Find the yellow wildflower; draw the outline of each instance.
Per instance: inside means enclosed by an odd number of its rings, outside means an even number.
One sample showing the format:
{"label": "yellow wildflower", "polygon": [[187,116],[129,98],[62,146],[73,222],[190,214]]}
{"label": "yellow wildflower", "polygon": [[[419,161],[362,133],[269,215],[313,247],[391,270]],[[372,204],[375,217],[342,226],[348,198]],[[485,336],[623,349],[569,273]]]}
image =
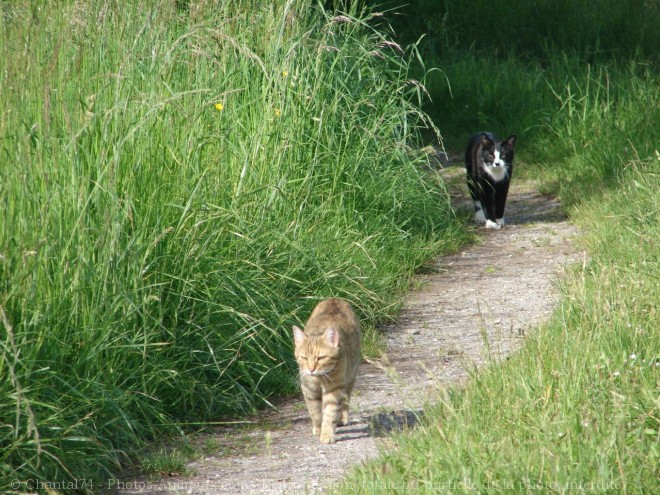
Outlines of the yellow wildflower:
{"label": "yellow wildflower", "polygon": [[288,76],[288,72],[287,70],[283,70],[281,74],[282,74],[282,77],[286,78]]}
{"label": "yellow wildflower", "polygon": [[275,115],[276,117],[280,117],[282,113],[282,111],[281,110],[276,108],[275,110],[274,108]]}
{"label": "yellow wildflower", "polygon": [[221,111],[224,109],[224,105],[220,102],[219,102],[215,104],[215,106],[216,110]]}

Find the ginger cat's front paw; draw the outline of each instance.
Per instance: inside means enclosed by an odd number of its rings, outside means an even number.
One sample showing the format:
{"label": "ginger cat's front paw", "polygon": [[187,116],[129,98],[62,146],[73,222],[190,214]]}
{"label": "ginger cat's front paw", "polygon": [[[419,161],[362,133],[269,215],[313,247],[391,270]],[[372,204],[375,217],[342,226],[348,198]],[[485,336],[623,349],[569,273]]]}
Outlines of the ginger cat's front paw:
{"label": "ginger cat's front paw", "polygon": [[322,433],[320,436],[320,442],[323,444],[334,444],[336,441],[335,435],[333,434]]}
{"label": "ginger cat's front paw", "polygon": [[314,436],[318,436],[320,432],[320,427],[318,427],[315,425],[313,425],[312,433]]}

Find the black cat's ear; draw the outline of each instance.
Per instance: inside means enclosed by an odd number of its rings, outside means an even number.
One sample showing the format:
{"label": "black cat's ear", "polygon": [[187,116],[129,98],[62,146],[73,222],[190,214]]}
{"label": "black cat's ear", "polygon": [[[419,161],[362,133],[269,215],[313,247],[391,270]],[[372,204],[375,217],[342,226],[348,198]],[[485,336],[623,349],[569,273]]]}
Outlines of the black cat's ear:
{"label": "black cat's ear", "polygon": [[483,147],[491,147],[494,145],[494,141],[485,133],[482,132],[480,136],[481,140],[481,143]]}
{"label": "black cat's ear", "polygon": [[516,135],[512,135],[509,137],[502,143],[503,147],[508,147],[506,148],[514,149],[515,147],[516,139],[517,139]]}

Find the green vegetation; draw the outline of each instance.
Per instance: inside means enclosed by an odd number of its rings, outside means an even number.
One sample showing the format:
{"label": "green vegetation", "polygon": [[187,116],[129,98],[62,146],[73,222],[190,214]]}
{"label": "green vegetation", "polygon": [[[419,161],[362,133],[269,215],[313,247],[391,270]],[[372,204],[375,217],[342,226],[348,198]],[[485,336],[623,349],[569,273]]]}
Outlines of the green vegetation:
{"label": "green vegetation", "polygon": [[[345,480],[343,493],[494,493],[654,493],[660,484],[660,314],[657,309],[660,298],[660,194],[660,78],[657,55],[658,35],[647,28],[660,25],[660,8],[655,2],[617,1],[592,3],[584,2],[529,2],[536,12],[515,10],[525,2],[477,1],[466,2],[446,1],[439,15],[413,16],[442,26],[433,36],[464,41],[435,52],[426,47],[426,67],[439,66],[452,86],[453,101],[439,86],[430,91],[440,133],[460,140],[460,133],[486,127],[503,133],[517,130],[521,136],[519,152],[528,176],[539,176],[543,189],[560,194],[574,222],[584,230],[583,243],[589,256],[561,283],[563,298],[550,322],[536,331],[522,351],[505,363],[493,363],[462,390],[446,390],[440,403],[427,412],[422,428],[395,438],[398,446]],[[491,51],[485,43],[487,33],[495,33]],[[507,24],[526,28],[521,31],[507,31]],[[469,116],[453,114],[466,106]],[[411,11],[418,5],[432,2],[412,2]],[[447,128],[462,122],[460,130]],[[443,122],[443,109],[451,108]],[[475,40],[471,48],[464,40]]]}
{"label": "green vegetation", "polygon": [[[424,65],[417,75],[423,79],[432,99],[423,109],[434,118],[449,149],[462,149],[469,135],[479,129],[492,128],[505,135],[510,130],[523,135],[523,145],[547,130],[546,119],[554,117],[558,109],[558,102],[549,88],[566,89],[569,81],[585,82],[587,66],[616,69],[612,76],[637,65],[657,64],[660,32],[657,28],[660,6],[657,2],[633,0],[601,0],[597,3],[567,0],[516,0],[487,2],[483,0],[391,0],[385,4],[395,10],[388,17],[404,41],[415,42],[421,38],[420,49]],[[636,66],[635,71],[645,70]]]}
{"label": "green vegetation", "polygon": [[291,355],[290,325],[303,322],[320,298],[335,295],[352,301],[368,329],[394,314],[413,271],[437,250],[453,249],[465,239],[439,181],[427,181],[426,157],[412,144],[425,118],[415,105],[421,88],[408,78],[408,61],[414,50],[400,51],[369,17],[324,16],[305,0],[204,2],[88,0],[84,2],[22,1],[0,4],[0,155],[0,378],[0,491],[11,489],[10,480],[101,480],[132,460],[146,441],[199,422],[218,421],[268,403],[269,396],[294,392],[296,373]]}

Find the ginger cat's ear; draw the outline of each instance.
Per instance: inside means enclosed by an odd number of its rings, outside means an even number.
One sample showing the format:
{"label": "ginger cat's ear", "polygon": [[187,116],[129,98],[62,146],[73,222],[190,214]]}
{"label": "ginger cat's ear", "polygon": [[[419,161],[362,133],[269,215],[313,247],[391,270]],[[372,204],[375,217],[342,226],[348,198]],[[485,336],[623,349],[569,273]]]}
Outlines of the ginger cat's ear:
{"label": "ginger cat's ear", "polygon": [[303,343],[306,337],[305,337],[304,333],[299,327],[294,325],[293,328],[294,341],[296,346],[297,346]]}
{"label": "ginger cat's ear", "polygon": [[326,331],[324,335],[327,342],[334,347],[338,347],[339,341],[339,333],[336,329],[335,327],[331,326],[326,329]]}

